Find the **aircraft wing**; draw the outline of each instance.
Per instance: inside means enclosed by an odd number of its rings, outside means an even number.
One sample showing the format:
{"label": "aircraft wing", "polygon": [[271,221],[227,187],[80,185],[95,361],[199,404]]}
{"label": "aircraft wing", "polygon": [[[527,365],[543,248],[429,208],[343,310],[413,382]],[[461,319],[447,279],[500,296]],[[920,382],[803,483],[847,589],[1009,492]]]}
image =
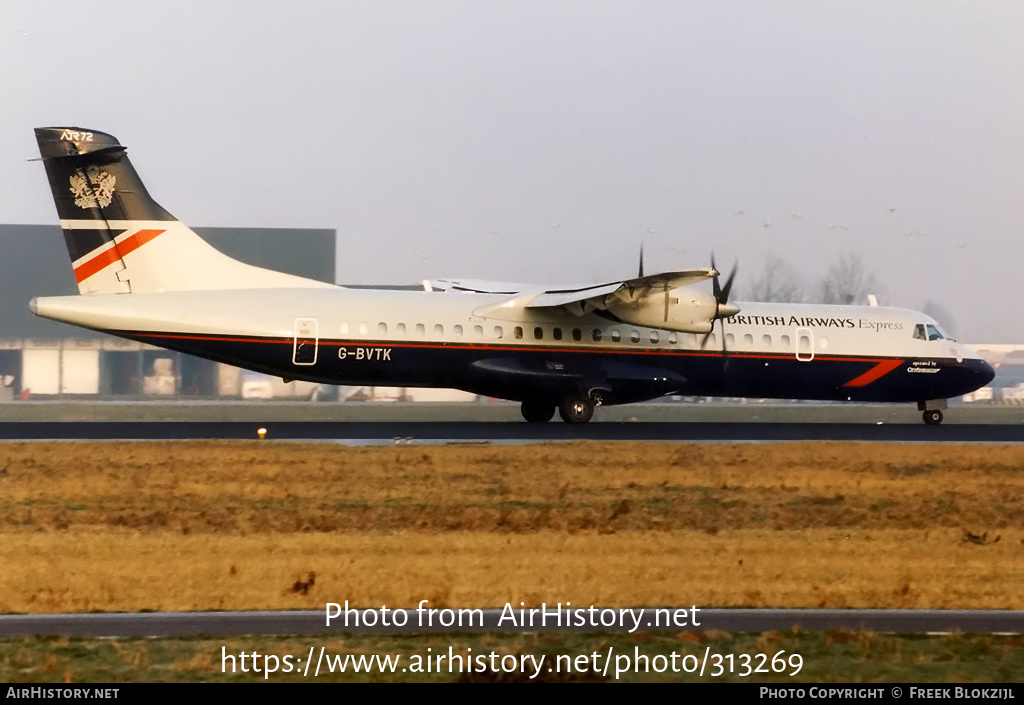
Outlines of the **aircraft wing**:
{"label": "aircraft wing", "polygon": [[716,273],[714,269],[693,269],[655,274],[607,283],[578,286],[546,285],[478,280],[436,280],[429,283],[436,289],[508,295],[508,299],[488,307],[480,315],[500,307],[545,308],[566,307],[572,314],[583,315],[594,310],[605,310],[611,306],[641,299],[654,291],[663,291],[700,282],[714,277]]}

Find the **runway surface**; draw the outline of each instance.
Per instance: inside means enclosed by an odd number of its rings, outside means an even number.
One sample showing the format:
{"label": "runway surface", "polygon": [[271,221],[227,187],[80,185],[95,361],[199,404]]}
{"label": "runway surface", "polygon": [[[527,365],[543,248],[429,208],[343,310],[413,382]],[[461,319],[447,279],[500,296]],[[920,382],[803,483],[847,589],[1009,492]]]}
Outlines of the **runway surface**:
{"label": "runway surface", "polygon": [[262,423],[246,421],[81,422],[0,422],[0,440],[139,440],[256,439],[259,427],[266,428],[266,440],[321,440],[354,443],[433,443],[540,442],[577,440],[750,442],[815,440],[944,443],[1024,443],[1024,427],[1013,424],[959,424],[928,426],[923,424],[803,423],[602,422],[574,426],[562,423],[532,424],[521,422],[406,422],[283,421]]}
{"label": "runway surface", "polygon": [[[442,614],[435,614],[432,626],[414,609],[405,610],[406,626],[395,626],[396,610],[389,610],[391,626],[382,626],[381,610],[352,611],[348,627],[341,616],[327,626],[324,611],[215,612],[24,615],[0,615],[0,638],[52,635],[85,637],[184,636],[196,635],[225,636],[259,634],[395,633],[400,634],[495,631],[516,632],[561,631],[589,632],[637,630],[635,619],[616,610],[595,608],[593,615],[586,607],[581,626],[563,610],[561,627],[550,616],[543,627],[536,613],[533,624],[512,624],[509,614],[520,620],[519,611],[481,610],[482,620],[464,613],[462,626],[457,624],[457,614],[449,615],[452,626],[441,625]],[[643,610],[638,631],[723,630],[733,632],[755,632],[801,628],[805,630],[861,630],[892,633],[939,633],[957,631],[971,633],[1024,633],[1024,611],[979,610],[781,609],[710,609],[682,607]]]}

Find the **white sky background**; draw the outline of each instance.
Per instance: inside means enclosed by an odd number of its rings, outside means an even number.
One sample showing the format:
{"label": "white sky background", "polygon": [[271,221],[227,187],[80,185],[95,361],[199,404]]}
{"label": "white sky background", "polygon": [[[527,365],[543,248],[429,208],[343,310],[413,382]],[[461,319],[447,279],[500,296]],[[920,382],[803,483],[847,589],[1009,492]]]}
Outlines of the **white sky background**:
{"label": "white sky background", "polygon": [[884,303],[920,309],[929,299],[951,310],[963,339],[978,342],[1024,342],[1024,3],[910,1],[788,2],[531,2],[527,0],[396,2],[59,2],[3,0],[0,11],[0,223],[56,223],[53,207],[33,136],[33,126],[76,125],[118,136],[156,200],[191,225],[337,228],[339,279],[343,283],[410,283],[442,276],[580,284],[633,276],[640,242],[646,241],[646,271],[708,266],[711,250],[725,272],[739,259],[738,297],[771,252],[792,264],[811,282],[842,252],[857,252],[885,287]]}

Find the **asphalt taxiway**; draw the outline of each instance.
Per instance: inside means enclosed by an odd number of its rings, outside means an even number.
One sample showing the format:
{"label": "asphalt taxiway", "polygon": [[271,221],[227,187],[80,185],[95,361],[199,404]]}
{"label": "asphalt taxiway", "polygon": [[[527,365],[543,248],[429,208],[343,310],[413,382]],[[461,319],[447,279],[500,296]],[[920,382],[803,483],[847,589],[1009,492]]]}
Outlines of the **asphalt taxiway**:
{"label": "asphalt taxiway", "polygon": [[[250,422],[260,424],[285,422],[396,423],[459,423],[478,422],[524,424],[517,404],[505,402],[446,403],[418,402],[348,402],[192,400],[166,401],[95,401],[75,400],[33,401],[0,403],[0,423],[25,422],[49,423],[78,422],[136,423],[141,422]],[[661,402],[597,408],[592,424],[647,423],[850,424],[923,426],[921,413],[912,405],[832,403],[734,402],[715,401],[711,402]],[[1024,425],[1024,405],[954,404],[946,411],[942,428],[957,425]],[[564,425],[555,418],[549,426]]]}
{"label": "asphalt taxiway", "polygon": [[577,440],[607,441],[712,442],[847,441],[943,443],[1024,443],[1024,425],[952,424],[948,426],[927,426],[923,424],[777,423],[611,422],[571,425],[562,423],[530,424],[523,422],[324,422],[281,421],[264,423],[243,421],[82,422],[0,422],[0,440],[161,440],[256,439],[262,437],[267,440],[317,440],[357,444],[472,443],[555,442]]}
{"label": "asphalt taxiway", "polygon": [[653,403],[601,408],[590,424],[570,425],[557,420],[542,425],[523,422],[517,405],[509,403],[341,403],[204,401],[120,402],[31,401],[0,404],[0,440],[154,440],[255,439],[262,427],[267,440],[319,440],[357,444],[472,443],[532,443],[576,440],[749,442],[822,440],[942,443],[956,442],[1015,443],[1024,441],[1024,406],[956,405],[947,411],[945,423],[927,427],[912,405],[890,405],[799,403]]}

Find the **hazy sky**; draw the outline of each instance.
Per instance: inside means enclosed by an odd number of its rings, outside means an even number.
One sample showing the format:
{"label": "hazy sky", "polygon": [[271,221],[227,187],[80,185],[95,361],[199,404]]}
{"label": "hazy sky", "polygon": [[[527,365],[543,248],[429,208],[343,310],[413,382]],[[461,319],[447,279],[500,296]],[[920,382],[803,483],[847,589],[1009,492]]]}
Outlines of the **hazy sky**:
{"label": "hazy sky", "polygon": [[713,250],[722,270],[740,261],[739,295],[771,252],[789,262],[811,283],[840,253],[858,252],[884,286],[882,302],[919,309],[930,299],[951,310],[964,340],[1024,343],[1024,2],[866,2],[570,2],[546,1],[292,2],[70,2],[4,0],[0,7],[0,185],[0,223],[54,223],[56,216],[34,144],[33,126],[74,125],[109,132],[122,140],[154,198],[189,225],[337,228],[338,278],[341,283],[409,283],[438,276],[583,283],[633,276],[640,242],[646,241],[647,271],[707,266]]}

